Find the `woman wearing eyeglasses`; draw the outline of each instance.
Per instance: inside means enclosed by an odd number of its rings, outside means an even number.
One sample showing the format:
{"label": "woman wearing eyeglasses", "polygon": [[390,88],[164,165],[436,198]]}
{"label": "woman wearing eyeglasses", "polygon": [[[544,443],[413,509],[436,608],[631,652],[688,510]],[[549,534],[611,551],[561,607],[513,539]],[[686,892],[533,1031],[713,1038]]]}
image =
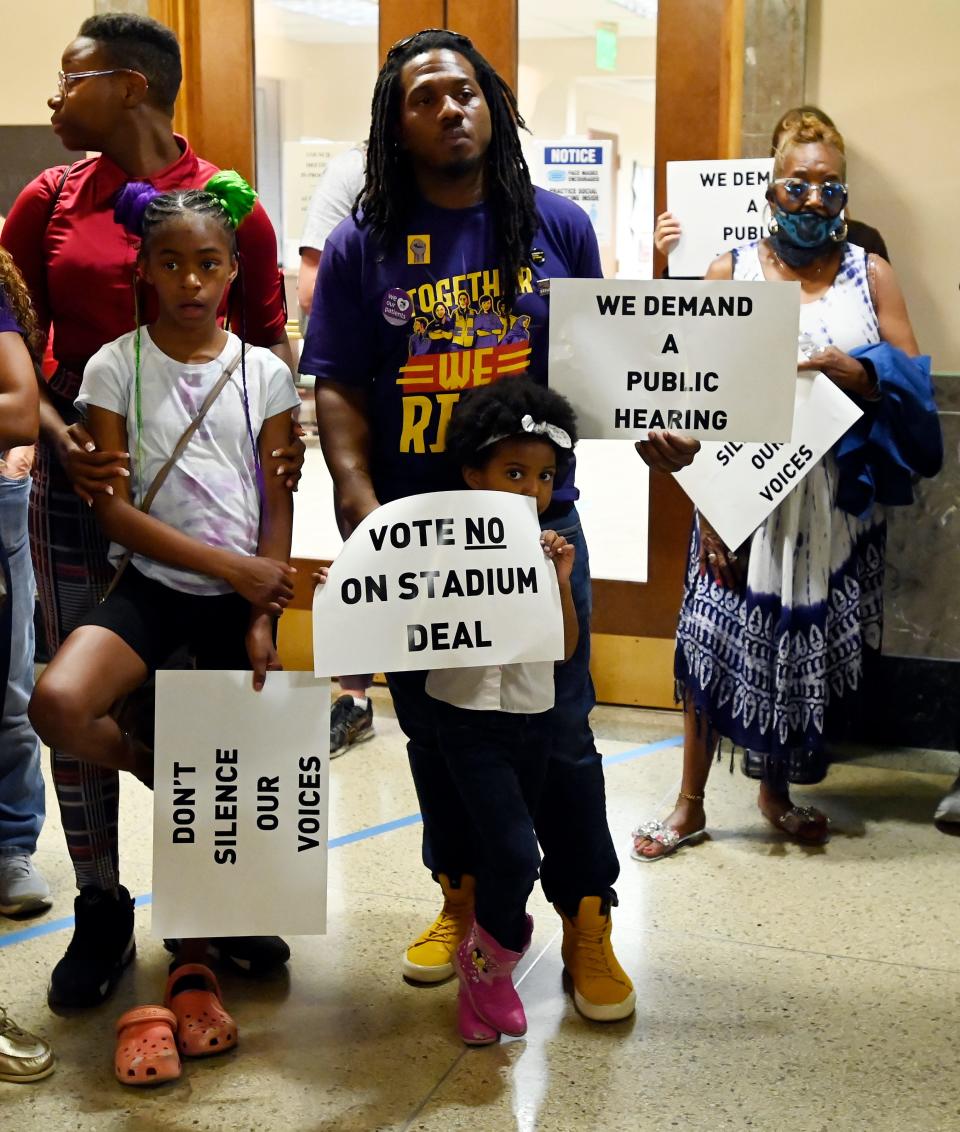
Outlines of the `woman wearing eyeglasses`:
{"label": "woman wearing eyeglasses", "polygon": [[827,770],[825,740],[838,713],[846,712],[862,684],[865,654],[880,647],[885,526],[882,503],[910,502],[912,474],[936,475],[942,455],[942,442],[930,389],[929,358],[921,358],[898,283],[888,262],[847,240],[844,142],[838,132],[812,114],[800,114],[788,127],[775,157],[774,176],[767,195],[771,212],[770,237],[721,256],[708,269],[706,279],[800,282],[799,370],[821,370],[864,409],[863,419],[816,465],[742,547],[728,548],[700,514],[692,538],[675,655],[676,688],[686,710],[683,777],[676,807],[665,821],[647,821],[634,830],[632,854],[639,861],[657,860],[705,832],[704,792],[717,740],[725,738],[744,751],[744,772],[760,781],[758,808],[775,829],[806,845],[828,840],[828,818],[816,808],[794,806],[789,787],[821,781]]}

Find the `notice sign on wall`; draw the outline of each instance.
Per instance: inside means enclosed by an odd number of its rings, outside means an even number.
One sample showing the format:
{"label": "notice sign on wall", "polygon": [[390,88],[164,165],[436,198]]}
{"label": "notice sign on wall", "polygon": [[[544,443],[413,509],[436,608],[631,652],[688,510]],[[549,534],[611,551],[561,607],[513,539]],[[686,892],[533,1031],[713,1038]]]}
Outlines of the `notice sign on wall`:
{"label": "notice sign on wall", "polygon": [[672,277],[703,276],[713,259],[732,248],[763,238],[767,233],[764,224],[765,194],[773,174],[773,158],[754,158],[737,160],[668,162],[666,170],[667,192],[667,207],[680,224],[682,233],[679,242],[668,259]]}
{"label": "notice sign on wall", "polygon": [[316,140],[285,141],[283,148],[283,264],[294,265],[299,262],[299,244],[305,223],[309,204],[314,189],[333,157],[352,147],[356,143]]}
{"label": "notice sign on wall", "polygon": [[588,140],[544,141],[538,139],[525,149],[531,162],[531,175],[535,184],[574,201],[589,215],[600,245],[610,244],[613,238],[614,177],[612,140]]}
{"label": "notice sign on wall", "polygon": [[742,444],[709,442],[704,444],[691,465],[674,476],[731,550],[739,547],[800,483],[829,450],[863,413],[825,374],[803,372],[797,379],[793,435],[789,443]]}
{"label": "notice sign on wall", "polygon": [[388,503],[375,510],[356,528],[333,563],[326,584],[314,591],[313,628],[315,672],[320,677],[346,672],[401,671],[562,659],[563,651],[562,614],[555,569],[542,551],[535,505],[531,498],[504,492],[464,490],[417,495]]}
{"label": "notice sign on wall", "polygon": [[794,407],[800,298],[800,284],[735,281],[699,282],[553,279],[550,296],[549,385],[568,398],[576,410],[583,439],[645,439],[650,429],[668,429],[705,438],[736,441],[789,441]]}
{"label": "notice sign on wall", "polygon": [[161,671],[157,672],[154,807],[153,935],[176,938],[324,933],[326,920],[327,834],[330,684],[304,672],[269,672],[262,692],[253,692],[250,672]]}

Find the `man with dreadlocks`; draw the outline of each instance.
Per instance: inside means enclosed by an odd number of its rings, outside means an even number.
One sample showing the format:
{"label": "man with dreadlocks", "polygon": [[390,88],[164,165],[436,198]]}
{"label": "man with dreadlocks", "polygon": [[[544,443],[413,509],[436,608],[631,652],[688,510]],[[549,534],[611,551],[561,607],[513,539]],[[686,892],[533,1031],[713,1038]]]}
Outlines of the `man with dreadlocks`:
{"label": "man with dreadlocks", "polygon": [[[447,422],[461,391],[523,372],[545,383],[549,278],[600,276],[598,246],[587,216],[573,203],[534,188],[518,142],[521,119],[513,93],[464,35],[429,29],[393,46],[377,79],[373,100],[365,185],[353,214],[326,241],[301,367],[317,377],[317,414],[324,455],[331,470],[342,514],[351,529],[381,503],[416,493],[461,486],[442,456]],[[603,772],[587,718],[595,700],[589,673],[589,631],[582,631],[575,657],[558,669],[549,771],[535,822],[543,852],[542,885],[564,921],[563,961],[572,978],[577,1008],[589,1018],[613,1021],[634,1011],[635,991],[612,951],[610,914],[619,867],[606,821]],[[473,917],[474,834],[437,747],[423,672],[390,674],[389,683],[399,723],[408,739],[408,754],[424,820],[423,860],[443,888],[444,904],[438,919],[406,952],[402,971],[413,982],[436,983],[454,975],[452,958]],[[485,294],[502,303],[511,318],[529,323],[529,339],[510,342],[465,334],[459,348],[410,357],[408,343],[412,319],[479,306]],[[580,627],[589,626],[590,582],[572,475],[554,490],[554,501],[541,520],[577,546],[572,586]]]}

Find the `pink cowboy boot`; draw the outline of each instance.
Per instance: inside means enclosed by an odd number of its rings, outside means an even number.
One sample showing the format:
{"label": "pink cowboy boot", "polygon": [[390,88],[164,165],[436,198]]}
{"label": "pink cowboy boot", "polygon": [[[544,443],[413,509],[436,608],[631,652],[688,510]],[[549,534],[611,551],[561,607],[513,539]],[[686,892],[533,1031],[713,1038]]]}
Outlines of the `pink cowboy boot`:
{"label": "pink cowboy boot", "polygon": [[[534,922],[528,914],[526,939],[522,951],[516,952],[504,948],[475,921],[458,948],[456,964],[461,983],[461,989],[473,1014],[494,1030],[512,1036],[522,1036],[526,1031],[527,1025],[522,1003],[513,985],[511,974],[529,945]],[[473,1029],[469,1015],[465,1016],[465,1007],[459,1007],[458,1014],[462,1024],[461,1033],[466,1041]]]}
{"label": "pink cowboy boot", "polygon": [[483,1046],[496,1043],[500,1037],[500,1032],[490,1026],[477,1015],[472,1006],[465,986],[461,984],[458,990],[458,1028],[462,1039],[468,1046]]}

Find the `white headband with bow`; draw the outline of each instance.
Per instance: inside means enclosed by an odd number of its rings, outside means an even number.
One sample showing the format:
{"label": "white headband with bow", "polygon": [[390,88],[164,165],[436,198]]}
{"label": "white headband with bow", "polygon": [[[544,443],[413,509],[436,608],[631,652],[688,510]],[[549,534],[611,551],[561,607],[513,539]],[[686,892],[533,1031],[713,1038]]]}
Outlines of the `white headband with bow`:
{"label": "white headband with bow", "polygon": [[[544,421],[535,423],[531,415],[527,414],[521,418],[520,424],[523,432],[533,435],[544,435],[558,447],[564,449],[573,449],[573,443],[569,434],[561,428]],[[481,447],[487,447],[514,434],[501,434],[490,438]]]}

